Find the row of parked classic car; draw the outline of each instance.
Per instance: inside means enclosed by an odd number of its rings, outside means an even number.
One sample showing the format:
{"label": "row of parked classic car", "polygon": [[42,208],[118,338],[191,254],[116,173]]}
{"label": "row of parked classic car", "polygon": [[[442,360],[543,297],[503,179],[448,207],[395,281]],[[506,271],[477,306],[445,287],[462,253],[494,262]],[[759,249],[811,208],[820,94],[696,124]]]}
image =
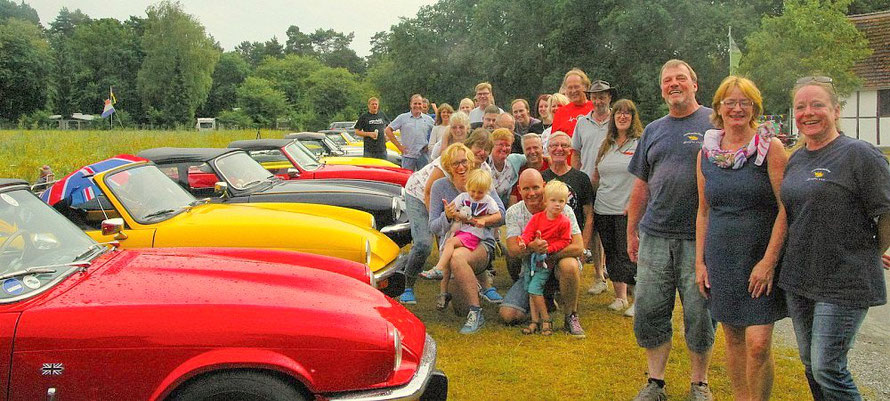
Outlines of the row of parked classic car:
{"label": "row of parked classic car", "polygon": [[[322,159],[296,134],[289,139],[238,141],[223,149],[155,148],[132,155],[120,155],[85,166],[53,184],[37,198],[23,180],[0,179],[0,351],[12,364],[0,364],[0,400],[142,400],[438,400],[447,398],[447,377],[435,368],[436,344],[420,321],[390,297],[404,290],[404,276],[393,268],[401,247],[411,239],[404,209],[404,185],[410,172],[390,165],[367,166],[360,160]],[[320,134],[304,135],[313,140]]]}

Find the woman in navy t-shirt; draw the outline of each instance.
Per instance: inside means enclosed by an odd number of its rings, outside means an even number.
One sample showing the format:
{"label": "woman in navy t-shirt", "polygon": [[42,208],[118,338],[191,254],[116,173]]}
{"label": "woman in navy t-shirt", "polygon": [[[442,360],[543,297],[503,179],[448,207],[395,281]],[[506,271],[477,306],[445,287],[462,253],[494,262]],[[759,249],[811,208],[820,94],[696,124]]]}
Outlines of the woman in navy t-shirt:
{"label": "woman in navy t-shirt", "polygon": [[839,101],[829,77],[804,77],[795,86],[793,106],[796,123],[804,144],[790,158],[781,188],[781,197],[787,212],[789,230],[778,285],[785,290],[788,310],[793,322],[800,354],[814,399],[862,399],[847,367],[847,354],[869,307],[886,303],[886,289],[882,268],[888,269],[887,257],[881,258],[890,245],[890,172],[886,158],[872,144],[845,136],[838,131]]}

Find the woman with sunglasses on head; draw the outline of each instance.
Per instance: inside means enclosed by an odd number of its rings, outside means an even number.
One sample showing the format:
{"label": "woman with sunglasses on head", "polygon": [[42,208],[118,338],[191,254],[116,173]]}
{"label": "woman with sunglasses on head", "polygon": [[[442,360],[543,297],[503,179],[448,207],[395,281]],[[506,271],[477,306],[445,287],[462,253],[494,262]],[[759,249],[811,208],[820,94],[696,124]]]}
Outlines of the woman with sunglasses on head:
{"label": "woman with sunglasses on head", "polygon": [[703,296],[710,299],[710,308],[713,318],[721,323],[727,340],[727,365],[735,400],[769,400],[772,389],[774,370],[771,348],[774,322],[787,316],[783,295],[774,289],[773,281],[787,227],[785,212],[780,202],[779,191],[787,157],[781,142],[775,137],[770,125],[758,125],[757,120],[762,113],[762,95],[751,80],[730,75],[721,84],[714,95],[711,120],[717,129],[705,131],[697,166],[699,204],[696,223],[696,281]]}
{"label": "woman with sunglasses on head", "polygon": [[802,143],[789,159],[781,189],[788,218],[788,238],[777,285],[785,291],[789,314],[792,318],[800,355],[814,400],[862,400],[847,366],[847,354],[869,307],[886,304],[886,289],[883,268],[888,269],[890,262],[885,254],[890,244],[890,170],[885,156],[869,143],[848,137],[838,130],[840,106],[831,78],[815,76],[798,79],[793,92],[793,111]]}

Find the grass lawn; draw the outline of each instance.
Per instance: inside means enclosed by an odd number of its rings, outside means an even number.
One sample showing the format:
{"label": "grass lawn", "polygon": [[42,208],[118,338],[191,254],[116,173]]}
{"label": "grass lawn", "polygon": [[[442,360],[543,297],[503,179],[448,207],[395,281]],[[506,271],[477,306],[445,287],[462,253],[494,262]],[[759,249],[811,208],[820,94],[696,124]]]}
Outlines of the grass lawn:
{"label": "grass lawn", "polygon": [[[497,306],[483,303],[486,324],[477,335],[464,336],[457,332],[466,318],[455,316],[451,309],[439,313],[434,307],[434,298],[438,291],[438,282],[419,280],[415,289],[419,303],[407,307],[422,319],[439,346],[438,367],[448,374],[450,382],[449,399],[460,400],[631,400],[646,382],[645,352],[635,344],[631,319],[606,308],[613,299],[611,291],[593,297],[585,293],[592,281],[592,266],[583,275],[583,293],[579,307],[582,324],[587,334],[587,339],[576,339],[561,332],[563,311],[553,313],[555,332],[551,337],[527,336],[520,333],[520,326],[505,326],[497,320]],[[772,400],[797,400],[809,398],[809,392],[796,349],[773,347],[777,370]],[[671,400],[684,400],[689,389],[689,366],[682,328],[682,318],[679,302],[675,311],[673,351],[667,367],[667,392]],[[732,394],[726,367],[724,336],[719,328],[709,375],[710,384],[716,400],[731,400]],[[512,284],[502,258],[495,261],[496,274],[495,283],[502,294]]]}
{"label": "grass lawn", "polygon": [[[553,313],[557,333],[551,337],[521,335],[519,327],[507,327],[498,322],[496,305],[484,305],[486,324],[479,334],[468,336],[459,335],[457,331],[465,319],[450,312],[436,312],[433,299],[438,290],[438,282],[419,281],[416,290],[419,304],[408,307],[425,322],[429,331],[439,344],[438,367],[446,372],[450,379],[450,400],[630,400],[646,381],[645,353],[636,344],[632,330],[632,320],[606,309],[612,298],[609,292],[597,296],[581,295],[579,311],[588,338],[579,340],[561,333],[563,313]],[[231,141],[256,137],[256,131],[173,132],[167,131],[0,131],[0,177],[35,180],[40,166],[50,164],[58,179],[84,165],[122,153],[135,153],[148,148],[164,146],[199,147],[223,147]],[[773,400],[809,399],[809,393],[795,349],[774,347],[776,366]],[[672,400],[684,399],[689,387],[689,366],[684,343],[678,303],[675,319],[674,349],[667,370],[668,394]],[[717,341],[709,374],[711,386],[717,400],[733,399],[726,370],[724,337],[718,327]],[[500,258],[494,265],[499,273],[494,282],[502,294],[512,283]],[[583,290],[589,287],[593,273],[588,269],[584,273]],[[263,138],[280,138],[284,132],[262,131]]]}

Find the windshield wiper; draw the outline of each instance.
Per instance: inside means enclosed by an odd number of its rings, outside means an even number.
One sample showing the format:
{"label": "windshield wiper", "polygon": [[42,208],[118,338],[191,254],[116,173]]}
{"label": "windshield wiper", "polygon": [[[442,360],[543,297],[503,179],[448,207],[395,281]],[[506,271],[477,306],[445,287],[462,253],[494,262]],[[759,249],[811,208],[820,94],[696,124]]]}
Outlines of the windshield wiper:
{"label": "windshield wiper", "polygon": [[[72,264],[65,264],[61,265],[57,265],[39,266],[31,267],[24,269],[7,273],[0,275],[0,280],[31,274],[47,274],[54,273],[58,270],[50,268],[53,267],[72,266]],[[74,265],[78,265],[78,262],[72,262]],[[85,263],[89,264],[89,262],[79,262],[80,263]]]}
{"label": "windshield wiper", "polygon": [[176,212],[178,210],[174,209],[164,209],[146,215],[141,218],[146,219],[159,216],[160,216]]}
{"label": "windshield wiper", "polygon": [[117,246],[118,242],[116,241],[112,241],[110,242],[96,243],[89,245],[85,251],[78,255],[74,259],[74,263],[89,256],[93,253],[97,246],[102,246],[100,254],[107,252],[108,250],[113,248],[109,248],[105,245],[112,245],[112,247]]}

